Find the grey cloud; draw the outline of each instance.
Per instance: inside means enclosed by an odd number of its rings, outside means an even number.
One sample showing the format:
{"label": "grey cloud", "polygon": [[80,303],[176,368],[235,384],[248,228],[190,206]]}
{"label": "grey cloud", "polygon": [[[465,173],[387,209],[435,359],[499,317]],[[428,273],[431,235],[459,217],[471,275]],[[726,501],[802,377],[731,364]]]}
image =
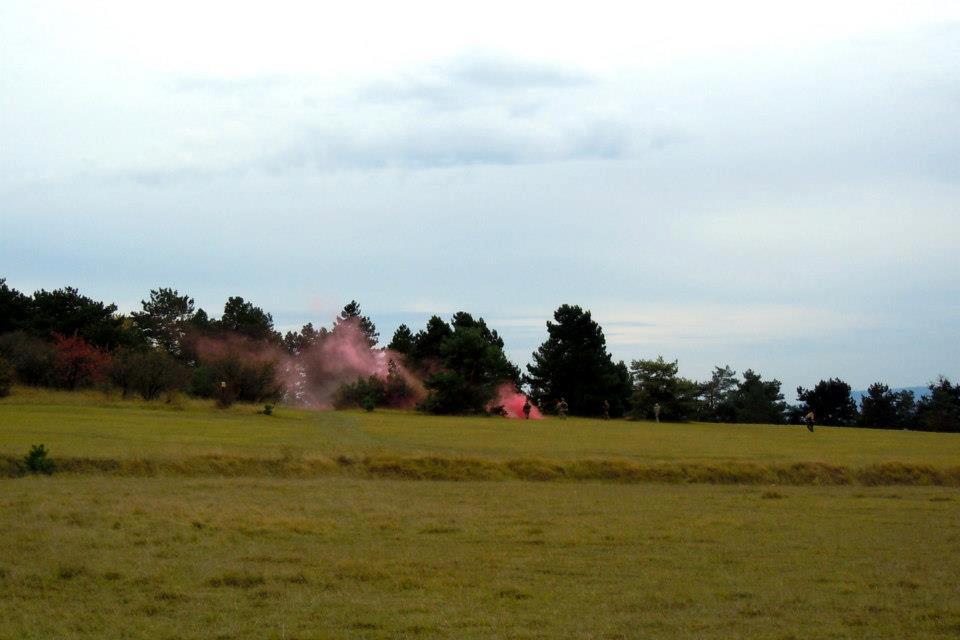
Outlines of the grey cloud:
{"label": "grey cloud", "polygon": [[548,128],[534,131],[512,122],[495,120],[488,123],[464,124],[453,122],[438,125],[407,123],[404,127],[385,131],[366,139],[360,139],[337,132],[316,130],[305,133],[300,143],[262,162],[262,166],[270,172],[280,172],[293,168],[331,169],[340,168],[378,168],[392,166],[411,168],[425,168],[483,164],[509,165],[589,159],[615,159],[627,156],[631,151],[635,134],[625,123],[608,120],[600,120],[581,125],[558,124]]}
{"label": "grey cloud", "polygon": [[585,73],[543,63],[524,61],[498,56],[462,56],[448,66],[450,76],[453,80],[466,84],[484,87],[503,89],[530,88],[551,88],[577,86],[592,83],[593,79]]}
{"label": "grey cloud", "polygon": [[[553,65],[490,55],[460,56],[453,60],[430,67],[410,71],[398,77],[366,85],[358,93],[358,101],[388,103],[415,101],[440,109],[460,108],[488,100],[501,100],[508,96],[515,101],[520,100],[520,94],[530,93],[545,94],[584,87],[594,83],[595,79],[586,73]],[[526,95],[523,108],[533,111],[546,99],[546,95],[534,96]]]}

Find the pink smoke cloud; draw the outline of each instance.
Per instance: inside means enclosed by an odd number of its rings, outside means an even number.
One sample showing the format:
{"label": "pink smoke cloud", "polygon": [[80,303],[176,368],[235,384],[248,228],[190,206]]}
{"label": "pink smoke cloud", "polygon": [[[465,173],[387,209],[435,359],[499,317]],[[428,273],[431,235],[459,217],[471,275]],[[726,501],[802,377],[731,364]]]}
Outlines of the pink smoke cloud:
{"label": "pink smoke cloud", "polygon": [[387,380],[391,360],[395,363],[397,373],[413,391],[413,395],[396,408],[410,408],[427,396],[421,380],[403,366],[402,356],[387,349],[372,349],[356,321],[349,320],[339,325],[316,344],[308,348],[293,366],[298,377],[297,384],[301,401],[311,407],[323,409],[331,408],[335,393],[341,385],[355,382],[359,378],[367,378],[374,376],[382,380]]}
{"label": "pink smoke cloud", "polygon": [[[525,395],[518,392],[513,384],[505,383],[498,388],[497,395],[491,405],[503,407],[505,417],[512,419],[524,419],[523,407],[529,398]],[[530,419],[542,419],[543,416],[538,407],[531,402]]]}
{"label": "pink smoke cloud", "polygon": [[410,408],[426,397],[426,391],[421,380],[404,366],[400,355],[389,350],[371,348],[365,336],[354,321],[346,321],[298,354],[292,355],[278,345],[254,341],[242,336],[230,335],[198,336],[193,343],[201,360],[209,361],[232,357],[257,365],[270,364],[274,366],[275,382],[285,390],[285,399],[289,402],[317,409],[331,409],[336,392],[342,385],[356,382],[358,378],[376,377],[386,381],[390,372],[390,361],[394,362],[396,372],[412,391],[412,395],[401,401],[395,408]]}

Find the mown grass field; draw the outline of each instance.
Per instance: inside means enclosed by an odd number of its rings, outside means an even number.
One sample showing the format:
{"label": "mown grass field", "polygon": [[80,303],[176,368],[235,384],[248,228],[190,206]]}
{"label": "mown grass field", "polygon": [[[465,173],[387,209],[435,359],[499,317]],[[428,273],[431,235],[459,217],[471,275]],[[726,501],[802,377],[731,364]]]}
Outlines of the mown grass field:
{"label": "mown grass field", "polygon": [[[420,481],[359,477],[337,472],[306,478],[269,476],[269,472],[237,477],[160,474],[153,478],[89,472],[0,478],[0,638],[804,638],[960,638],[960,489],[954,486],[779,486],[636,482]],[[641,464],[780,464],[815,462],[855,467],[890,462],[946,468],[960,464],[960,437],[906,432],[723,425],[675,425],[577,420],[524,423],[497,419],[435,418],[406,413],[310,413],[280,408],[274,417],[256,414],[257,407],[236,407],[224,413],[203,402],[153,403],[126,402],[96,394],[65,394],[20,389],[0,403],[0,455],[22,456],[31,444],[45,443],[54,457],[190,460],[198,456],[279,457],[441,456],[451,460],[544,460],[622,459]]]}
{"label": "mown grass field", "polygon": [[31,444],[44,443],[54,455],[120,458],[175,458],[209,455],[276,457],[292,453],[301,456],[421,455],[466,456],[489,459],[540,458],[560,460],[614,458],[646,463],[671,462],[748,462],[756,464],[814,462],[856,466],[891,461],[940,466],[960,465],[960,435],[818,427],[813,434],[798,426],[687,424],[549,418],[539,422],[477,417],[434,417],[411,412],[377,411],[314,412],[280,407],[273,416],[258,415],[258,406],[238,405],[226,411],[216,409],[212,402],[180,399],[173,403],[125,401],[96,392],[70,393],[17,388],[12,396],[0,401],[0,454],[24,455]]}

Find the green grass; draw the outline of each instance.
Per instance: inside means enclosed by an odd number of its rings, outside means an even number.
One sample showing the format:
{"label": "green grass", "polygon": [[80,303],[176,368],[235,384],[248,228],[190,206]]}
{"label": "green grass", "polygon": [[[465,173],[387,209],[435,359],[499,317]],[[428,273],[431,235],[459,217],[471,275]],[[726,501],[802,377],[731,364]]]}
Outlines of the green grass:
{"label": "green grass", "polygon": [[7,638],[638,638],[943,638],[960,636],[956,578],[960,573],[960,495],[953,489],[908,487],[895,489],[816,487],[763,488],[657,484],[412,482],[331,478],[315,480],[53,477],[0,480],[0,637]]}
{"label": "green grass", "polygon": [[126,402],[95,392],[72,394],[16,388],[13,395],[0,401],[0,454],[24,455],[32,444],[44,443],[54,456],[126,459],[165,459],[212,455],[242,457],[321,457],[385,455],[394,456],[464,456],[500,461],[518,458],[539,458],[551,460],[616,459],[646,464],[667,463],[750,463],[763,465],[815,462],[854,467],[890,462],[946,467],[960,465],[960,435],[820,427],[812,434],[800,427],[774,427],[767,425],[666,424],[578,419],[531,421],[514,421],[497,418],[432,417],[410,412],[311,412],[280,407],[272,417],[256,413],[263,407],[237,406],[227,411],[217,410],[211,402],[179,399],[173,403]]}
{"label": "green grass", "polygon": [[[689,424],[581,420],[526,422],[487,418],[440,418],[401,412],[305,412],[282,407],[270,418],[249,405],[222,411],[203,401],[128,402],[93,392],[70,394],[19,388],[0,402],[0,465],[12,465],[34,444],[44,443],[62,469],[52,476],[0,477],[0,638],[529,638],[960,638],[957,580],[960,570],[960,437],[955,435],[851,429]],[[863,486],[889,483],[955,486]]]}

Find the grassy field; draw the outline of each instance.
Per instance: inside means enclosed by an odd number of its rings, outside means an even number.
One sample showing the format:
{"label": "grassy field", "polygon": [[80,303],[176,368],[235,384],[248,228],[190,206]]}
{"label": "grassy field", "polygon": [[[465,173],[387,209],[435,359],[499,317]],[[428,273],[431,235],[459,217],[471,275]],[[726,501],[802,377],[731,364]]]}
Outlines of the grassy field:
{"label": "grassy field", "polygon": [[960,435],[901,431],[819,428],[812,434],[800,427],[773,427],[764,425],[667,424],[579,419],[530,421],[515,421],[496,418],[435,417],[409,412],[316,412],[279,408],[274,416],[258,415],[259,407],[237,405],[226,412],[216,409],[210,401],[180,400],[173,402],[127,402],[95,392],[63,393],[17,388],[12,396],[0,401],[0,454],[23,455],[32,444],[43,443],[56,455],[119,458],[174,458],[209,455],[276,457],[293,453],[299,456],[425,455],[468,456],[486,459],[539,458],[558,460],[613,458],[645,463],[681,462],[702,463],[733,461],[758,464],[812,462],[857,466],[886,462],[896,462],[945,466],[960,465]]}
{"label": "grassy field", "polygon": [[[633,482],[416,481],[360,477],[338,472],[308,478],[272,477],[269,465],[252,475],[194,477],[163,472],[155,477],[88,472],[0,478],[0,638],[690,638],[960,638],[960,489],[953,486],[779,486]],[[117,460],[190,460],[205,456],[235,456],[249,460],[435,456],[509,465],[518,460],[553,460],[572,468],[582,459],[617,459],[645,465],[769,465],[819,462],[853,468],[895,462],[947,469],[960,461],[960,438],[954,435],[869,430],[728,425],[677,425],[583,420],[524,422],[477,418],[433,418],[410,413],[299,412],[281,407],[273,417],[241,405],[223,413],[204,401],[126,402],[97,393],[65,394],[19,388],[0,402],[0,453],[13,459],[41,441],[57,456]]]}
{"label": "grassy field", "polygon": [[957,578],[960,573],[960,504],[956,490],[941,488],[858,489],[837,487],[768,489],[737,486],[573,483],[452,483],[330,478],[318,480],[59,477],[0,480],[0,638],[693,638],[960,638],[960,608]]}

